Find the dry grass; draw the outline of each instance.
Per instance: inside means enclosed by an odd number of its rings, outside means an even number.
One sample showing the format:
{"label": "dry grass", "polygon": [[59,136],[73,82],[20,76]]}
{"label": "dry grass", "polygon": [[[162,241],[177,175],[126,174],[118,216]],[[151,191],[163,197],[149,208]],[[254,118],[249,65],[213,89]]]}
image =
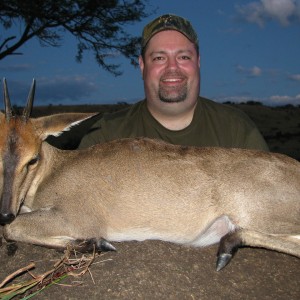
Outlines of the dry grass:
{"label": "dry grass", "polygon": [[252,105],[235,105],[240,109],[250,116],[250,117],[261,131],[268,144],[271,151],[285,154],[294,158],[300,161],[300,107],[271,107]]}
{"label": "dry grass", "polygon": [[[26,266],[19,269],[6,277],[0,284],[0,300],[6,300],[11,299],[17,296],[23,300],[31,298],[41,292],[45,289],[55,284],[61,284],[61,281],[67,277],[74,277],[77,279],[88,273],[93,281],[94,282],[90,267],[101,254],[97,254],[94,250],[93,254],[85,255],[77,252],[70,247],[67,247],[62,257],[57,261],[56,261],[51,269],[39,275],[35,275],[32,271],[35,267],[35,263],[31,262]],[[29,274],[31,279],[20,281],[25,274]],[[67,286],[76,286],[82,284],[78,280]],[[21,282],[13,283],[18,280]]]}

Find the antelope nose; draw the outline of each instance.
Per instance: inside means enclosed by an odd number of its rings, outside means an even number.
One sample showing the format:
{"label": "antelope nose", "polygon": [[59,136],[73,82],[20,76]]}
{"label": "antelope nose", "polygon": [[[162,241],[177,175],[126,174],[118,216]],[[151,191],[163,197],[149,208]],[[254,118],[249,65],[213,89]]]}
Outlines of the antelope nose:
{"label": "antelope nose", "polygon": [[0,224],[3,225],[11,223],[15,218],[15,215],[11,213],[1,213],[0,216]]}

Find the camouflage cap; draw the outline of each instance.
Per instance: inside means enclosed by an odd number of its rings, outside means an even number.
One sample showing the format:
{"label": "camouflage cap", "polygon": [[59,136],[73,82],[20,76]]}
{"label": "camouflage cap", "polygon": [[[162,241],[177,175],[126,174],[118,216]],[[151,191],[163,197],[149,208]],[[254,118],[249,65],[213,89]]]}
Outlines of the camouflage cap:
{"label": "camouflage cap", "polygon": [[142,35],[142,41],[141,45],[142,51],[151,38],[157,33],[161,31],[168,30],[175,30],[181,33],[186,36],[189,40],[195,44],[198,50],[198,38],[196,33],[189,21],[181,17],[175,15],[169,14],[165,14],[155,19],[145,26]]}

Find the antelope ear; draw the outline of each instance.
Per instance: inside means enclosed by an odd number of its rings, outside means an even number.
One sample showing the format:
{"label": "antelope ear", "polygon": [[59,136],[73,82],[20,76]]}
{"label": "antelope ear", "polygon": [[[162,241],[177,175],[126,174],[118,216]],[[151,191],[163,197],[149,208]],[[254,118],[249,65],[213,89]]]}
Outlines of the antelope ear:
{"label": "antelope ear", "polygon": [[4,120],[5,118],[5,114],[0,111],[0,125]]}
{"label": "antelope ear", "polygon": [[62,114],[57,114],[49,116],[46,116],[35,119],[30,119],[33,124],[37,130],[38,133],[41,139],[44,140],[49,136],[57,136],[61,135],[65,131],[71,130],[71,127],[75,126],[86,120],[92,118],[100,113],[60,113]]}

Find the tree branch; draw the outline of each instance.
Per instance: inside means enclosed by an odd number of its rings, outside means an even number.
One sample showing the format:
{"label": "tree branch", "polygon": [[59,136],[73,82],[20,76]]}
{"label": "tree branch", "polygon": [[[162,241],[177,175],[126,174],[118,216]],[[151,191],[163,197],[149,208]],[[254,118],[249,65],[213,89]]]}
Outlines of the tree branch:
{"label": "tree branch", "polygon": [[13,36],[6,38],[0,46],[0,52],[4,46],[11,40],[15,39],[16,37],[17,36]]}
{"label": "tree branch", "polygon": [[[121,73],[117,70],[120,65],[107,63],[106,59],[111,56],[110,52],[117,50],[118,53],[129,59],[133,63],[138,54],[138,38],[130,35],[126,31],[124,26],[127,24],[133,24],[139,21],[143,18],[149,16],[145,11],[145,3],[148,0],[124,0],[120,1],[112,0],[61,0],[58,5],[57,0],[49,0],[45,1],[39,0],[34,1],[14,0],[5,2],[5,6],[0,6],[0,23],[6,29],[17,23],[24,28],[19,39],[11,36],[5,39],[0,46],[0,60],[9,55],[16,54],[16,50],[22,46],[28,41],[34,37],[36,37],[42,45],[58,47],[63,37],[63,32],[67,32],[76,38],[78,42],[77,62],[80,62],[84,51],[92,51],[97,64],[117,76]],[[10,42],[16,40],[14,44]]]}

